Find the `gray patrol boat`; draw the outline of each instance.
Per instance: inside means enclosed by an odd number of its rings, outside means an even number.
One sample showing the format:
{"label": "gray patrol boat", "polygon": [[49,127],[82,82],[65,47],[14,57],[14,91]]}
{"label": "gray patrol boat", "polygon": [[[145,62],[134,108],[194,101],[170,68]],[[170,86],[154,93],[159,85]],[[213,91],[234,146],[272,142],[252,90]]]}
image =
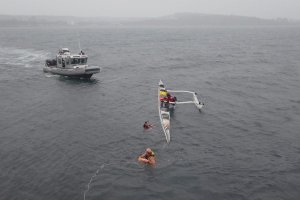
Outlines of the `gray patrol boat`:
{"label": "gray patrol boat", "polygon": [[88,66],[87,64],[88,56],[82,51],[78,54],[71,54],[68,48],[61,48],[58,54],[55,59],[47,59],[44,66],[43,71],[46,72],[59,75],[71,77],[81,78],[85,78],[90,79],[93,74],[101,72],[100,71],[100,67],[96,66]]}

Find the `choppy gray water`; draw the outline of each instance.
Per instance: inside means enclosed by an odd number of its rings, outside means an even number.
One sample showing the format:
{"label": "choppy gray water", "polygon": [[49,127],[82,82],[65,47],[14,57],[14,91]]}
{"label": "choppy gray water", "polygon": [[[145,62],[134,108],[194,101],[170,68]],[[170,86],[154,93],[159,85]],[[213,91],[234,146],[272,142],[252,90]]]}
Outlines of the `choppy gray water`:
{"label": "choppy gray water", "polygon": [[[100,199],[199,199],[207,200],[242,199],[300,199],[300,65],[300,27],[239,27],[233,28],[201,28],[197,29],[153,28],[89,28],[85,29],[39,28],[0,28],[0,126],[0,199],[44,200],[63,199]],[[101,73],[94,76],[91,81],[77,80],[44,74],[41,70],[45,59],[55,55],[59,47],[67,47],[77,52],[77,31],[80,35],[81,45],[89,56],[89,63],[103,67]],[[194,90],[205,103],[204,112],[198,112],[193,105],[178,106],[172,116],[171,127],[171,143],[166,145],[157,114],[157,84],[161,78],[168,88]],[[157,156],[157,166],[153,168],[138,164],[135,159],[147,147],[153,147]],[[149,120],[157,125],[152,131],[143,131],[142,125],[145,120]]]}

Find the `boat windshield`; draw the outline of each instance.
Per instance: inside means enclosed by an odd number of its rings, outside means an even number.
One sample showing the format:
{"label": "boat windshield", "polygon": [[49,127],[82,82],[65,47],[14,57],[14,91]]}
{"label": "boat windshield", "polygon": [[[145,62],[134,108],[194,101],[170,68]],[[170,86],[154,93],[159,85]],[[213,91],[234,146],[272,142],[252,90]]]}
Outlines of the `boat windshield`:
{"label": "boat windshield", "polygon": [[87,58],[72,58],[71,60],[71,64],[74,64],[72,65],[77,64],[86,64],[87,62]]}
{"label": "boat windshield", "polygon": [[81,64],[86,64],[87,62],[87,58],[81,58],[80,61],[81,59]]}

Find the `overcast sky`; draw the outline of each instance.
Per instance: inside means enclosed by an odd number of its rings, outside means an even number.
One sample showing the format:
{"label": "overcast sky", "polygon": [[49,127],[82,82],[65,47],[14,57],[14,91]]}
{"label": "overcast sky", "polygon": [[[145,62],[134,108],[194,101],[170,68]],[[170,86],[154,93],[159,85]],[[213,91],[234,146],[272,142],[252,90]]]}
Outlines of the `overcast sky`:
{"label": "overcast sky", "polygon": [[300,0],[0,0],[0,14],[19,15],[57,15],[80,16],[119,17],[154,17],[168,15],[180,12],[194,12],[208,14],[219,14],[232,15],[253,16],[263,18],[273,18],[282,17],[296,19],[300,19]]}

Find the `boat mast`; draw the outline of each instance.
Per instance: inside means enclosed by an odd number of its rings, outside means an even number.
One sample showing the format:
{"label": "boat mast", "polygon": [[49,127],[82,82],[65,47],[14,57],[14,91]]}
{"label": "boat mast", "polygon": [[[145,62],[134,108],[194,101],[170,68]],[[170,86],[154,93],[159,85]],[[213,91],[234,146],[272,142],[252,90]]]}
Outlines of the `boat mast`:
{"label": "boat mast", "polygon": [[82,49],[81,48],[81,44],[79,32],[77,32],[77,36],[78,44],[79,51],[80,53]]}

